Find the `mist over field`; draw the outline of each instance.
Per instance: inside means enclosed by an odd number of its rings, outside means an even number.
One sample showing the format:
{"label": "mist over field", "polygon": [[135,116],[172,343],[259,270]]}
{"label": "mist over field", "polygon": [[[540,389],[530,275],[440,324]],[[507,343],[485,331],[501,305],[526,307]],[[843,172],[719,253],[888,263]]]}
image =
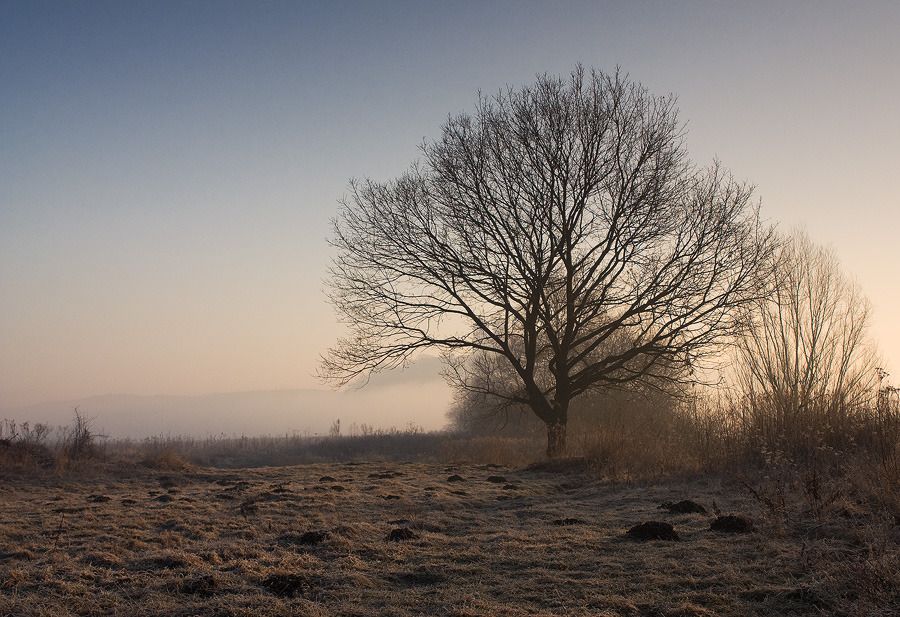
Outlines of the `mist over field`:
{"label": "mist over field", "polygon": [[214,393],[194,396],[113,394],[66,401],[57,401],[16,408],[0,408],[0,418],[13,418],[19,421],[64,426],[71,422],[75,408],[92,420],[97,432],[112,438],[142,438],[164,435],[195,437],[245,435],[326,435],[335,420],[340,420],[344,434],[360,431],[363,424],[375,429],[406,429],[410,424],[425,430],[438,430],[447,425],[446,413],[451,401],[451,392],[440,375],[439,360],[426,357],[407,369],[374,376],[365,387],[352,386],[342,389],[309,389]]}

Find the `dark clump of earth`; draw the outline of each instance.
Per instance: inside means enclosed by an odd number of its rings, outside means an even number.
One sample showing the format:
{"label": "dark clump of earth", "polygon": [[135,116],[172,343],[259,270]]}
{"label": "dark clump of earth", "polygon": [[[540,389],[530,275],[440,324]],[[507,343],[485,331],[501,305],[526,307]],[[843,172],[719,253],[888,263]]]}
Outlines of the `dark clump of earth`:
{"label": "dark clump of earth", "polygon": [[488,482],[495,483],[506,483],[506,479],[502,476],[495,475],[491,475],[486,478],[487,483]]}
{"label": "dark clump of earth", "polygon": [[660,505],[658,508],[667,510],[672,513],[683,514],[694,513],[705,514],[707,511],[704,506],[691,500],[683,500],[676,502],[666,502]]}
{"label": "dark clump of earth", "polygon": [[279,543],[286,546],[297,545],[305,545],[309,546],[319,544],[329,537],[329,532],[324,530],[315,530],[305,532],[301,534],[293,533],[282,534],[279,539]]}
{"label": "dark clump of earth", "polygon": [[464,478],[457,474],[453,474],[447,478],[448,483],[449,482],[460,482],[464,481]]}
{"label": "dark clump of earth", "polygon": [[648,521],[635,526],[628,530],[626,535],[633,539],[642,541],[655,540],[676,541],[680,539],[677,533],[671,524],[665,522],[655,521]]}
{"label": "dark clump of earth", "polygon": [[734,533],[748,533],[754,531],[754,526],[751,519],[742,515],[726,515],[719,516],[710,524],[710,530],[719,532]]}
{"label": "dark clump of earth", "polygon": [[400,496],[393,494],[384,494],[386,495],[381,495],[381,498],[385,500],[399,500]]}
{"label": "dark clump of earth", "polygon": [[272,573],[261,581],[261,586],[276,595],[290,598],[307,596],[313,590],[313,586],[307,578],[301,575],[289,573]]}
{"label": "dark clump of earth", "polygon": [[321,477],[320,476],[319,482],[335,482],[336,480],[335,478],[331,476],[326,475]]}
{"label": "dark clump of earth", "polygon": [[87,497],[87,501],[93,503],[102,503],[110,501],[110,497],[106,495],[97,494],[95,495],[90,495]]}
{"label": "dark clump of earth", "polygon": [[418,537],[413,531],[407,528],[397,528],[392,530],[391,530],[387,537],[387,541],[403,541],[415,539]]}
{"label": "dark clump of earth", "polygon": [[190,562],[182,556],[175,554],[163,554],[149,557],[142,562],[142,569],[151,571],[156,570],[170,570],[187,568],[191,566]]}
{"label": "dark clump of earth", "polygon": [[217,588],[216,579],[210,575],[205,575],[197,577],[185,579],[179,586],[179,590],[181,593],[206,597],[213,595]]}
{"label": "dark clump of earth", "polygon": [[323,530],[315,530],[304,532],[297,541],[299,544],[306,545],[315,545],[322,542],[328,538],[328,532]]}

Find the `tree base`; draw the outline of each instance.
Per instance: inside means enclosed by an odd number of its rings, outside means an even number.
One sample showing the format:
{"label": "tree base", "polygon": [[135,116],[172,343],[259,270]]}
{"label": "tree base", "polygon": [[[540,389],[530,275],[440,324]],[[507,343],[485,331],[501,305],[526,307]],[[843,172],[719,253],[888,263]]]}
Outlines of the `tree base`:
{"label": "tree base", "polygon": [[552,459],[564,456],[566,452],[566,424],[556,423],[547,425],[547,434],[548,438],[547,445],[547,457]]}

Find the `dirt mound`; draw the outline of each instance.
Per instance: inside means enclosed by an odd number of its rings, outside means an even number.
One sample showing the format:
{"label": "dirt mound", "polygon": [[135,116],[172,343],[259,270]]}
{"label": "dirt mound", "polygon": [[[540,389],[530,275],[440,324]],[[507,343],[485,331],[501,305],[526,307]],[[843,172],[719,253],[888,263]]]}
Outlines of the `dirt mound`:
{"label": "dirt mound", "polygon": [[304,545],[316,545],[321,543],[329,537],[329,532],[322,530],[314,530],[312,531],[308,531],[302,534],[298,539],[298,543]]}
{"label": "dirt mound", "polygon": [[487,483],[488,482],[495,483],[506,483],[507,481],[505,477],[496,475],[491,475],[486,478]]}
{"label": "dirt mound", "polygon": [[660,509],[665,509],[672,513],[682,514],[695,513],[703,514],[707,513],[706,508],[700,504],[691,500],[682,500],[677,502],[666,502],[657,507]]}
{"label": "dirt mound", "polygon": [[187,554],[169,551],[155,554],[146,557],[133,564],[132,569],[146,571],[183,569],[199,567],[200,563],[196,557]]}
{"label": "dirt mound", "polygon": [[655,540],[676,541],[680,539],[677,533],[671,524],[665,522],[655,521],[648,521],[635,526],[629,529],[626,535],[633,539],[641,541]]}
{"label": "dirt mound", "polygon": [[323,483],[328,482],[336,482],[336,478],[333,477],[328,475],[324,475],[319,478],[319,482]]}
{"label": "dirt mound", "polygon": [[311,530],[301,534],[295,533],[286,533],[281,535],[278,540],[279,544],[287,546],[300,545],[311,546],[319,544],[325,541],[331,534],[325,530]]}
{"label": "dirt mound", "polygon": [[277,596],[290,598],[297,597],[310,597],[314,590],[314,585],[305,575],[283,572],[277,572],[268,575],[260,583],[261,586]]}
{"label": "dirt mound", "polygon": [[103,503],[108,502],[112,499],[109,496],[101,494],[95,494],[87,496],[87,501],[91,503]]}
{"label": "dirt mound", "polygon": [[387,540],[396,542],[417,539],[418,537],[413,531],[407,528],[397,528],[390,531],[386,538]]}
{"label": "dirt mound", "polygon": [[463,482],[464,478],[459,475],[455,474],[453,474],[447,478],[447,482]]}
{"label": "dirt mound", "polygon": [[210,575],[203,575],[197,577],[189,578],[183,581],[179,586],[179,592],[184,594],[195,595],[202,597],[210,597],[217,591],[218,587],[216,579]]}
{"label": "dirt mound", "polygon": [[710,524],[710,530],[719,532],[730,533],[748,533],[754,531],[754,525],[751,518],[741,515],[726,515],[719,516]]}

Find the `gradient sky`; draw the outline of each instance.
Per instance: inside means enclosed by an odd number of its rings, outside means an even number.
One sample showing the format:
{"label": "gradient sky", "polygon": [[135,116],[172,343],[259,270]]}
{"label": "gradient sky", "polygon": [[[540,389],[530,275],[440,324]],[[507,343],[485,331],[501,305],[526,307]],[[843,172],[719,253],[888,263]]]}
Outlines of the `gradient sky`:
{"label": "gradient sky", "polygon": [[619,65],[657,94],[676,93],[689,128],[688,147],[698,162],[717,157],[740,178],[756,183],[766,217],[787,229],[803,225],[814,240],[831,246],[874,303],[874,334],[891,367],[900,370],[900,151],[900,3],[753,3],[249,2],[54,2],[0,0],[0,407],[108,393],[177,394],[322,386],[312,377],[318,358],[339,330],[321,289],[328,258],[328,222],[351,177],[390,178],[407,168],[425,136],[435,136],[448,113],[472,109],[476,91],[530,82],[538,72],[567,73],[578,62],[609,71]]}

